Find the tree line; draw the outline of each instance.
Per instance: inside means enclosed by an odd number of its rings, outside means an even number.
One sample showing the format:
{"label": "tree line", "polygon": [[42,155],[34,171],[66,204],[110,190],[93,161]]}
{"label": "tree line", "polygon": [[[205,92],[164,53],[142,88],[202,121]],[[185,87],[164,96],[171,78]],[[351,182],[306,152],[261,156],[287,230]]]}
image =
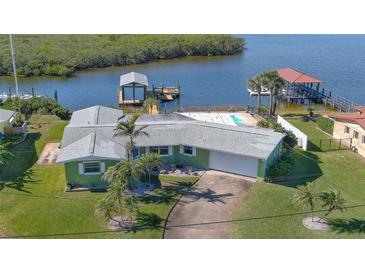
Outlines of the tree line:
{"label": "tree line", "polygon": [[[111,66],[119,66],[144,63],[154,60],[191,56],[233,55],[243,52],[245,40],[229,35],[111,35],[13,35],[17,72],[19,76],[39,76],[43,75],[58,76],[70,76],[76,71],[92,68],[99,68]],[[9,76],[13,74],[8,35],[0,35],[0,76]]]}

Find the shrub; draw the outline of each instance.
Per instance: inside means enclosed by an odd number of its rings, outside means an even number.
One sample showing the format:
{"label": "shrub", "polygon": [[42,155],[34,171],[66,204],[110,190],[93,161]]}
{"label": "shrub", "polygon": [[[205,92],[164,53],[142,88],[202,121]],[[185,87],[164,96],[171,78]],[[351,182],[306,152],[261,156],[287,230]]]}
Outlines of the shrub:
{"label": "shrub", "polygon": [[269,122],[266,120],[259,120],[256,125],[259,127],[264,128],[270,128],[271,126],[270,122]]}
{"label": "shrub", "polygon": [[54,99],[47,97],[35,97],[27,100],[16,98],[12,98],[5,101],[4,106],[5,109],[16,110],[20,109],[20,113],[25,115],[27,117],[35,113],[44,115],[48,114],[52,114],[57,116],[61,119],[70,119],[71,111],[59,105]]}
{"label": "shrub", "polygon": [[322,118],[317,119],[316,123],[319,128],[325,132],[331,135],[333,134],[334,124],[333,120],[332,120],[328,118],[320,117]]}
{"label": "shrub", "polygon": [[272,165],[269,169],[267,173],[268,178],[273,179],[277,177],[280,177],[288,175],[295,165],[295,161],[294,160],[290,154],[285,154],[278,162]]}
{"label": "shrub", "polygon": [[22,116],[21,113],[17,112],[15,118],[14,126],[17,127],[18,127],[22,126],[23,122]]}
{"label": "shrub", "polygon": [[304,122],[308,122],[310,120],[308,116],[307,115],[303,115],[302,117],[301,115],[301,120]]}
{"label": "shrub", "polygon": [[307,109],[309,117],[312,118],[314,115],[314,108],[310,107],[307,108]]}
{"label": "shrub", "polygon": [[59,106],[52,110],[52,113],[57,116],[61,119],[66,120],[70,119],[71,115],[71,111],[69,109]]}
{"label": "shrub", "polygon": [[3,139],[1,140],[0,141],[0,146],[4,146],[2,147],[7,148],[14,144],[18,143],[21,139],[21,135],[19,134],[5,134]]}

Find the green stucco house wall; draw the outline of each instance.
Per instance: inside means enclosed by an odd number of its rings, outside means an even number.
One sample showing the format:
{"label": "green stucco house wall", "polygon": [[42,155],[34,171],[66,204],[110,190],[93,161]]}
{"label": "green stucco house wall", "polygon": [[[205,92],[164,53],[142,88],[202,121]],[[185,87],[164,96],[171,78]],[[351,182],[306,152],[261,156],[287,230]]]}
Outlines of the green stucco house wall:
{"label": "green stucco house wall", "polygon": [[[102,176],[108,168],[119,162],[115,160],[95,160],[93,161],[76,161],[65,163],[65,171],[67,183],[73,185],[90,185],[103,184]],[[197,168],[205,169],[209,169],[209,150],[194,148],[194,155],[187,155],[182,153],[181,146],[170,146],[169,151],[169,155],[161,156],[163,163],[169,165],[190,165]],[[263,181],[269,168],[280,155],[281,147],[279,144],[276,149],[270,154],[269,158],[265,160],[261,159],[257,159],[258,163],[257,176],[258,181]],[[99,174],[85,174],[83,171],[83,163],[100,162],[101,169]],[[139,147],[139,155],[145,154],[148,149],[144,147]]]}

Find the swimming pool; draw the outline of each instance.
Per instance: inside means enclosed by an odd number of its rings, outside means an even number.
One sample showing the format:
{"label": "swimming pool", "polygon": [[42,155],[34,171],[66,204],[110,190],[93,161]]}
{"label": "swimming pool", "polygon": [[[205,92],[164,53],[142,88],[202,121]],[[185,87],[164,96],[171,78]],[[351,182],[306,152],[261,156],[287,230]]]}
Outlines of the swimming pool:
{"label": "swimming pool", "polygon": [[235,115],[230,115],[231,119],[238,125],[244,125],[246,124],[244,120],[243,120],[239,117]]}

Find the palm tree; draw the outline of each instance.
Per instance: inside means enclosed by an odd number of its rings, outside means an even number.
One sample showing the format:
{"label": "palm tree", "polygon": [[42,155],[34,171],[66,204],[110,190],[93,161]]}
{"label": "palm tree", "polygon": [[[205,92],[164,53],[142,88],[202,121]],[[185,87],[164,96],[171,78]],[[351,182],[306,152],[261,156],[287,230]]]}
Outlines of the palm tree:
{"label": "palm tree", "polygon": [[150,97],[148,97],[145,101],[144,99],[143,105],[144,109],[148,111],[149,114],[152,114],[152,109],[154,105],[158,106],[159,102],[156,98]]}
{"label": "palm tree", "polygon": [[270,92],[270,115],[271,115],[275,114],[276,108],[276,102],[277,98],[276,97],[280,89],[281,90],[285,85],[285,81],[278,75],[277,71],[273,70],[269,70],[271,71],[264,72],[261,76],[260,75],[263,86],[265,86]]}
{"label": "palm tree", "polygon": [[[95,214],[100,217],[117,222],[121,228],[125,224],[126,221],[131,221],[135,217],[137,210],[137,205],[133,198],[129,197],[128,191],[131,189],[132,183],[136,181],[141,171],[138,163],[135,159],[130,161],[122,161],[111,167],[104,173],[103,180],[107,181],[109,184],[107,193],[103,199],[99,201],[95,211]],[[114,218],[115,215],[120,218]]]}
{"label": "palm tree", "polygon": [[151,182],[151,176],[153,169],[157,168],[160,169],[163,167],[163,163],[160,155],[156,153],[149,153],[141,156],[139,159],[140,164],[142,169],[145,170],[148,175],[149,181],[150,184]]}
{"label": "palm tree", "polygon": [[124,192],[129,191],[132,186],[133,183],[138,180],[139,177],[142,172],[139,162],[136,160],[132,160],[128,161],[122,160],[113,166],[109,167],[107,171],[103,174],[102,179],[107,182],[107,183],[112,184],[116,182],[120,182],[121,191]]}
{"label": "palm tree", "polygon": [[136,122],[139,116],[139,114],[134,114],[130,120],[124,121],[119,122],[115,129],[114,137],[115,136],[127,137],[128,140],[125,145],[127,153],[127,160],[131,160],[133,158],[134,140],[136,137],[141,136],[148,136],[148,134],[143,130],[147,127],[145,126],[136,127]]}
{"label": "palm tree", "polygon": [[[100,200],[96,208],[95,213],[98,217],[102,217],[109,220],[112,220],[118,223],[121,228],[123,224],[124,210],[123,201],[125,198],[125,189],[126,183],[122,181],[115,181],[109,185],[107,195],[101,200]],[[115,214],[120,217],[118,219],[114,218]]]}
{"label": "palm tree", "polygon": [[262,92],[261,87],[262,86],[260,80],[261,82],[261,78],[258,76],[255,77],[248,80],[248,88],[253,91],[256,91],[258,95],[258,111],[260,111],[261,103],[262,105],[261,90]]}
{"label": "palm tree", "polygon": [[314,183],[307,183],[303,186],[299,186],[297,191],[294,195],[294,200],[293,198],[294,203],[301,207],[303,209],[309,209],[311,213],[311,218],[313,222],[313,214],[315,201],[317,200],[318,196],[316,192],[314,187]]}
{"label": "palm tree", "polygon": [[328,207],[326,214],[324,215],[322,219],[323,219],[327,216],[334,210],[340,210],[342,213],[345,209],[345,199],[341,197],[341,193],[339,191],[335,190],[331,190],[326,192],[321,192],[319,195],[319,199],[323,202],[322,207]]}

